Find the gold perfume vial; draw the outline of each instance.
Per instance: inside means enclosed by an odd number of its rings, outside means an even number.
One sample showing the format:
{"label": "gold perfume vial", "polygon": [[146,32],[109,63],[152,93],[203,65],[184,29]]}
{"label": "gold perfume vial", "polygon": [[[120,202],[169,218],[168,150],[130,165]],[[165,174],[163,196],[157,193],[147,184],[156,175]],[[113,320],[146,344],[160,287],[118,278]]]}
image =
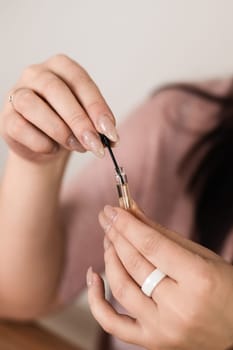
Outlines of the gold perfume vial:
{"label": "gold perfume vial", "polygon": [[119,167],[121,168],[117,168],[121,171],[120,172],[116,172],[115,175],[117,187],[118,196],[119,200],[119,204],[121,208],[123,208],[127,210],[131,209],[133,204],[130,194],[128,183],[127,176],[125,172],[123,167]]}

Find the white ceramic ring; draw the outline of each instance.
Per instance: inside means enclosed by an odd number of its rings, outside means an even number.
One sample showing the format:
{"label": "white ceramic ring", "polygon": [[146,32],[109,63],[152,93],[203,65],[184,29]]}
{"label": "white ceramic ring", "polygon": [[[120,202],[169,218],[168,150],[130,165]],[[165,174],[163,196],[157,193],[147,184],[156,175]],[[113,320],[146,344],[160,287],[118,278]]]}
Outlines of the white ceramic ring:
{"label": "white ceramic ring", "polygon": [[158,269],[156,268],[145,280],[141,288],[142,292],[149,297],[151,297],[154,289],[167,275]]}

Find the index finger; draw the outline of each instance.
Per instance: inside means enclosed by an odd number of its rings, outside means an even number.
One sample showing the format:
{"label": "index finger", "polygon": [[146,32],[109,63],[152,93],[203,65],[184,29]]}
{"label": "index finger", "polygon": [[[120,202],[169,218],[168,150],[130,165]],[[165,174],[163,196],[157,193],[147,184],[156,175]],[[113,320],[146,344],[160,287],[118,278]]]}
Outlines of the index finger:
{"label": "index finger", "polygon": [[69,87],[87,113],[94,125],[97,131],[106,135],[112,142],[117,142],[119,137],[116,130],[115,125],[115,119],[111,110],[94,81],[91,78],[84,68],[80,66],[77,62],[64,55],[58,55],[47,61],[46,65],[50,69],[64,81]]}
{"label": "index finger", "polygon": [[156,267],[178,282],[183,279],[184,274],[188,276],[193,276],[192,272],[195,267],[195,258],[197,256],[177,243],[165,236],[161,233],[140,221],[131,214],[119,208],[113,208],[107,205],[104,209],[105,215],[111,220],[111,224],[107,228],[107,233],[110,239],[114,239],[113,235],[120,234],[126,238],[144,257]]}

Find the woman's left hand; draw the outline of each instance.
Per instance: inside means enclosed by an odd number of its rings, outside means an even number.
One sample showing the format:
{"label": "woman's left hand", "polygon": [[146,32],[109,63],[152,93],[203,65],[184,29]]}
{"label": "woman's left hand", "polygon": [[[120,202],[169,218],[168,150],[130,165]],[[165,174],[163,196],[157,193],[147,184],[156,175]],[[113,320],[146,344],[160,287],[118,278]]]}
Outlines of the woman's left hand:
{"label": "woman's left hand", "polygon": [[[118,314],[105,299],[103,282],[99,276],[90,268],[87,275],[88,293],[90,307],[95,318],[106,331],[126,342],[136,344],[150,350],[168,349],[191,350],[223,350],[233,345],[233,267],[213,252],[174,233],[154,225],[143,222],[124,210],[106,206],[99,218],[100,222],[106,233],[105,241],[105,258],[106,274],[113,296],[128,312],[130,316]],[[145,295],[140,288],[147,277],[156,267],[167,275],[155,288],[151,298]]]}

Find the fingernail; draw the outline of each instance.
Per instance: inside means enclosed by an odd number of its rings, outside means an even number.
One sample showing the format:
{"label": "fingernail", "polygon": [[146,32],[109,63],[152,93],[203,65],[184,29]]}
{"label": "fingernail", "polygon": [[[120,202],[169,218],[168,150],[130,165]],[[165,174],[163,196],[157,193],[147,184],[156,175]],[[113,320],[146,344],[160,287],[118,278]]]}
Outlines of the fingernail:
{"label": "fingernail", "polygon": [[82,136],[82,140],[89,150],[91,150],[97,157],[101,158],[103,157],[105,153],[104,148],[98,136],[94,133],[90,131],[85,131]]}
{"label": "fingernail", "polygon": [[88,287],[90,287],[92,285],[93,279],[93,270],[92,266],[90,266],[87,271],[86,278],[86,282]]}
{"label": "fingernail", "polygon": [[112,206],[108,205],[107,204],[104,208],[104,213],[108,219],[109,218],[112,222],[113,221],[115,220],[117,216],[117,212]]}
{"label": "fingernail", "polygon": [[105,232],[105,233],[109,233],[107,232],[111,229],[112,225],[112,221],[108,218],[106,216],[104,213],[105,212],[101,212],[99,216],[99,222],[101,226]]}
{"label": "fingernail", "polygon": [[80,152],[84,152],[83,148],[79,142],[76,138],[75,136],[71,135],[72,136],[68,136],[70,137],[68,138],[66,143],[67,145],[71,150],[75,150]]}
{"label": "fingernail", "polygon": [[110,247],[111,243],[109,239],[108,239],[106,235],[104,238],[103,244],[104,248],[104,250],[106,250]]}
{"label": "fingernail", "polygon": [[113,122],[107,115],[104,115],[99,118],[98,123],[99,131],[108,137],[111,141],[116,142],[119,140],[119,136],[117,132],[116,128]]}

